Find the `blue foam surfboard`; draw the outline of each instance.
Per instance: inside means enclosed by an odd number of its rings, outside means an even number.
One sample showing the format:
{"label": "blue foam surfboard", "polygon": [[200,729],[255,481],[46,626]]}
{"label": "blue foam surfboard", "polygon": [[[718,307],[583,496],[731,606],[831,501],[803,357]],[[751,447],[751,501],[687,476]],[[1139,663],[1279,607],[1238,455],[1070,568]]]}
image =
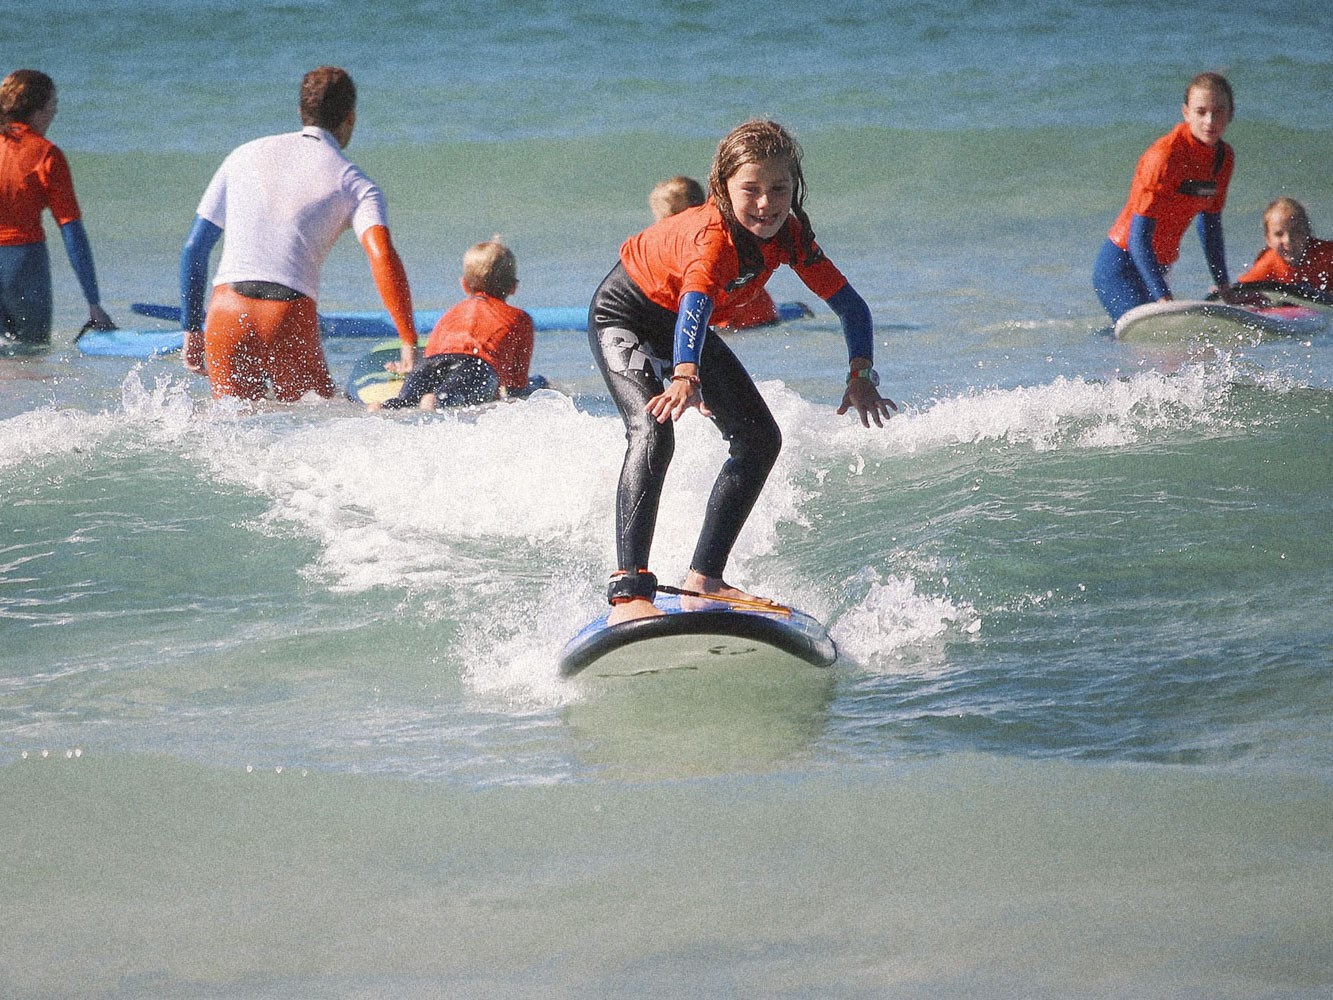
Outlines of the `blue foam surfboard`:
{"label": "blue foam surfboard", "polygon": [[[327,337],[371,338],[384,338],[398,336],[387,312],[382,310],[362,311],[335,311],[320,314],[321,334]],[[584,330],[587,324],[587,306],[570,306],[566,307],[537,307],[527,310],[533,319],[535,329],[539,331]],[[139,315],[179,323],[181,315],[179,306],[151,303],[131,303],[131,311]],[[443,310],[417,310],[413,315],[415,328],[419,334],[429,334],[443,314]]]}
{"label": "blue foam surfboard", "polygon": [[[144,358],[177,352],[183,347],[183,331],[163,328],[134,330],[91,331],[78,340],[79,350],[86,355]],[[369,311],[323,312],[320,316],[321,334],[326,337],[376,339],[387,339],[398,335],[386,311]],[[587,330],[587,308],[583,306],[535,307],[527,310],[532,317],[535,331],[542,332]],[[131,312],[148,317],[178,323],[181,312],[179,306],[148,303],[131,303]],[[414,312],[414,324],[419,335],[429,335],[443,310],[421,310]],[[778,303],[779,322],[811,316],[812,312],[803,302]]]}
{"label": "blue foam surfboard", "polygon": [[141,329],[120,328],[113,330],[102,331],[90,330],[77,340],[77,347],[83,354],[91,356],[145,358],[178,352],[183,348],[184,334],[180,329]]}

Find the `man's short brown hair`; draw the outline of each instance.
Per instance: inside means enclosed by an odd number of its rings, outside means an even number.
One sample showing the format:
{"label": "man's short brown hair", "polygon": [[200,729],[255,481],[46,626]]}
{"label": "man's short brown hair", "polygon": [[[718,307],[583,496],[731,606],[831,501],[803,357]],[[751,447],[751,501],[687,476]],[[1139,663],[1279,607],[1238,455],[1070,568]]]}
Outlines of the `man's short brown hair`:
{"label": "man's short brown hair", "polygon": [[300,110],[302,125],[317,126],[331,131],[341,126],[355,109],[356,89],[351,77],[344,69],[331,66],[321,66],[307,73],[303,79],[300,94]]}

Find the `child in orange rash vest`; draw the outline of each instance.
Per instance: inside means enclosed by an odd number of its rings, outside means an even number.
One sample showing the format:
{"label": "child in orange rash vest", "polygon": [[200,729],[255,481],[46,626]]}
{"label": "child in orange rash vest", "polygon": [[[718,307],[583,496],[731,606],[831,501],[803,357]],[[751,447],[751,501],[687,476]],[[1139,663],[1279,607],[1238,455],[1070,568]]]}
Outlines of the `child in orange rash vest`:
{"label": "child in orange rash vest", "polygon": [[369,405],[370,410],[417,407],[424,409],[484,403],[526,389],[534,342],[534,327],[530,314],[505,302],[518,286],[516,256],[498,238],[472,246],[464,255],[461,284],[468,297],[447,311],[436,324],[427,343],[423,361],[407,377],[397,397]]}
{"label": "child in orange rash vest", "polygon": [[1319,292],[1333,294],[1333,241],[1314,238],[1309,217],[1303,205],[1294,198],[1280,197],[1269,204],[1264,214],[1265,248],[1258,256],[1253,266],[1238,278],[1238,284],[1266,281],[1304,286]]}
{"label": "child in orange rash vest", "polygon": [[[688,176],[679,175],[657,183],[648,198],[655,220],[659,221],[682,211],[687,208],[703,205],[706,199],[703,189],[698,181]],[[715,316],[714,325],[721,330],[737,330],[769,325],[777,322],[779,315],[777,307],[767,289],[759,289],[751,299],[720,318]]]}

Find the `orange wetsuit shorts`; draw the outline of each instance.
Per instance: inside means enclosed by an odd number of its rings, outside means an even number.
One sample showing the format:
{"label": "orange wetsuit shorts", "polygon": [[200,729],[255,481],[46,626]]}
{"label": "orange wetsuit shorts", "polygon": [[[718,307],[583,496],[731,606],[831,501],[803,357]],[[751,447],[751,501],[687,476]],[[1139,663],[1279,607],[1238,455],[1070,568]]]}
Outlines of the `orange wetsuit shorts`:
{"label": "orange wetsuit shorts", "polygon": [[205,322],[205,362],[214,397],[232,396],[248,400],[265,399],[269,383],[278,401],[295,402],[310,391],[327,398],[338,394],[323,354],[315,302],[303,295],[288,301],[245,297],[226,284],[214,287]]}

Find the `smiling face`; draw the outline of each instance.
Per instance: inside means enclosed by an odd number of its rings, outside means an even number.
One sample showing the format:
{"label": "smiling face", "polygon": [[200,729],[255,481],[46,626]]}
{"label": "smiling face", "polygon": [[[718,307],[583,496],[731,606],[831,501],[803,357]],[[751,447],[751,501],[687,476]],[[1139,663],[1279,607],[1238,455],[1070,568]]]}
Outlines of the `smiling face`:
{"label": "smiling face", "polygon": [[1311,235],[1309,223],[1303,212],[1284,204],[1280,203],[1271,207],[1265,216],[1265,230],[1267,246],[1289,264],[1297,264],[1302,260]]}
{"label": "smiling face", "polygon": [[1182,114],[1194,138],[1208,146],[1215,146],[1220,140],[1233,115],[1231,100],[1227,94],[1215,88],[1197,86],[1190,89],[1182,109]]}
{"label": "smiling face", "polygon": [[726,181],[727,192],[735,218],[741,227],[761,240],[770,239],[780,231],[791,211],[794,183],[790,166],[785,159],[772,158],[742,164]]}

